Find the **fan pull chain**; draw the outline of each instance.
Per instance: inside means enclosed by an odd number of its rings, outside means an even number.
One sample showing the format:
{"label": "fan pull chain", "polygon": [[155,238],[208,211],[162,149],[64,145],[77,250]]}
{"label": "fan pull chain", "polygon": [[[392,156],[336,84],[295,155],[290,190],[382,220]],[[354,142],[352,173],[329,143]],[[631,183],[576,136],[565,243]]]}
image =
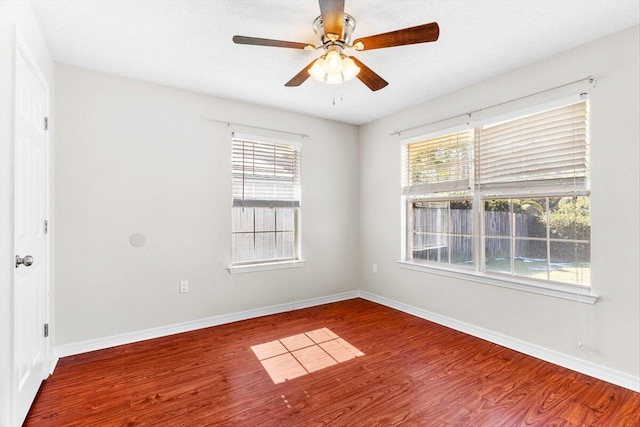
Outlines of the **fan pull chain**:
{"label": "fan pull chain", "polygon": [[[332,105],[336,106],[336,88],[334,88],[333,92],[332,101]],[[342,91],[340,91],[339,96],[339,101],[342,102],[344,101],[344,95]],[[340,86],[342,86],[341,84]]]}

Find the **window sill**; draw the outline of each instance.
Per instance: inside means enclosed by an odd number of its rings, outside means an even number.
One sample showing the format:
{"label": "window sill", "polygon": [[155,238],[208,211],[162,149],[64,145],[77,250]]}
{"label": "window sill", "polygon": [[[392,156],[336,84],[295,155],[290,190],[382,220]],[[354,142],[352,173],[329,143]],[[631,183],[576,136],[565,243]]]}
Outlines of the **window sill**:
{"label": "window sill", "polygon": [[306,260],[292,260],[290,261],[284,261],[272,262],[249,264],[230,266],[227,269],[230,274],[250,273],[253,272],[273,270],[295,268],[304,266]]}
{"label": "window sill", "polygon": [[404,261],[397,261],[398,265],[402,268],[436,274],[444,276],[473,281],[485,284],[507,288],[579,302],[593,305],[600,296],[594,294],[588,289],[576,286],[557,284],[548,284],[512,278],[506,279],[484,273],[472,271],[457,271]]}

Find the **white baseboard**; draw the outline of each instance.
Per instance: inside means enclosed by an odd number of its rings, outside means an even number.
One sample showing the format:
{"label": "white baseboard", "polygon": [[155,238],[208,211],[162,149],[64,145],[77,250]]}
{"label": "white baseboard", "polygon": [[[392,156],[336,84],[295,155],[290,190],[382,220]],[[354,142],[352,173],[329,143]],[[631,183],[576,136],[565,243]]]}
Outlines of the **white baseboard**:
{"label": "white baseboard", "polygon": [[49,362],[49,366],[47,371],[46,374],[47,376],[52,375],[56,367],[59,360],[59,358],[57,354],[54,355],[54,356],[50,358]]}
{"label": "white baseboard", "polygon": [[358,291],[352,291],[343,293],[280,304],[276,305],[206,318],[139,331],[99,338],[56,346],[57,357],[64,357],[141,341],[171,335],[248,319],[300,309],[359,297]]}
{"label": "white baseboard", "polygon": [[310,307],[359,297],[459,331],[543,360],[635,391],[640,393],[640,377],[628,374],[533,344],[467,323],[364,291],[353,291],[344,293],[292,302],[217,316],[155,328],[67,344],[56,347],[57,356],[51,366],[51,374],[59,357],[64,357],[131,343],[238,321]]}
{"label": "white baseboard", "polygon": [[459,331],[534,357],[623,387],[640,393],[640,377],[628,374],[552,350],[460,321],[403,303],[364,291],[358,291],[358,297],[374,302]]}

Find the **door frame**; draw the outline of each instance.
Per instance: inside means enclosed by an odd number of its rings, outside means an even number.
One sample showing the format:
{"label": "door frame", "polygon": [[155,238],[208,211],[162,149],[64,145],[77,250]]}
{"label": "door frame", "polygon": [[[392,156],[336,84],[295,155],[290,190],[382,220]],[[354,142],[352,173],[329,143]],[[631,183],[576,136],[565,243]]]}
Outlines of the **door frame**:
{"label": "door frame", "polygon": [[[30,50],[27,41],[15,26],[15,54],[13,63],[12,104],[13,110],[11,144],[13,154],[12,189],[13,193],[11,210],[12,216],[13,237],[11,241],[12,252],[15,257],[16,242],[15,229],[16,219],[15,202],[16,196],[15,192],[17,164],[15,160],[16,150],[16,136],[15,123],[17,112],[17,96],[15,89],[18,56],[22,56],[27,65],[34,74],[45,91],[44,116],[49,118],[47,130],[44,134],[45,154],[44,192],[45,204],[45,215],[48,222],[48,229],[45,235],[45,250],[44,301],[45,311],[44,315],[45,323],[49,324],[49,335],[44,344],[44,369],[42,373],[42,380],[46,379],[53,371],[57,362],[54,349],[53,330],[50,319],[50,297],[51,267],[50,260],[51,256],[50,249],[51,232],[50,197],[50,176],[51,166],[50,133],[52,126],[50,118],[50,94],[49,85]],[[24,420],[17,420],[17,391],[18,387],[15,354],[16,327],[15,316],[15,269],[12,269],[11,280],[10,304],[11,320],[11,333],[10,340],[11,346],[10,369],[10,419],[16,423],[20,423]]]}

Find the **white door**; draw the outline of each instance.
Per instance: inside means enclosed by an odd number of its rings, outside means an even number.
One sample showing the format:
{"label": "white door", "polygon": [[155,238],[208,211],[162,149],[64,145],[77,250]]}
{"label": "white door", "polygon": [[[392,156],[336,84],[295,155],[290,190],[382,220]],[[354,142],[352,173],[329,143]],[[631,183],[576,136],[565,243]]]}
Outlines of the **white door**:
{"label": "white door", "polygon": [[47,306],[47,258],[45,224],[47,209],[47,173],[48,161],[47,138],[44,124],[47,108],[48,88],[23,44],[19,43],[16,53],[15,95],[15,226],[14,242],[16,261],[14,279],[13,304],[14,322],[13,337],[14,361],[13,365],[14,395],[14,419],[21,423],[25,418],[42,381],[45,377],[46,345],[44,330]]}

